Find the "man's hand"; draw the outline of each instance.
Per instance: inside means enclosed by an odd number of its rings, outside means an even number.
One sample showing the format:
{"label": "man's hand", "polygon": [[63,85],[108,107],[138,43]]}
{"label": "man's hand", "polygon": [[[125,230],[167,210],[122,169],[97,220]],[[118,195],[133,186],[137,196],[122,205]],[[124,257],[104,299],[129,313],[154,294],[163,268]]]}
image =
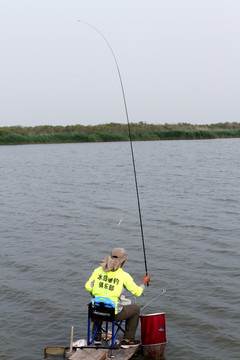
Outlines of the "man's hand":
{"label": "man's hand", "polygon": [[149,281],[150,283],[150,275],[145,275],[147,276],[144,276],[143,280],[142,278],[142,284],[145,286]]}

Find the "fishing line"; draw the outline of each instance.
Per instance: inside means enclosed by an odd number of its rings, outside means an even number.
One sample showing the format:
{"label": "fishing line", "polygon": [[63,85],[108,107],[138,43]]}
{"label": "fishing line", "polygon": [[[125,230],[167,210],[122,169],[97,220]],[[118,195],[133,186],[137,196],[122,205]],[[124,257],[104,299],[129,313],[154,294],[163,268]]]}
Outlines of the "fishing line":
{"label": "fishing line", "polygon": [[97,28],[90,24],[86,22],[79,19],[78,22],[80,22],[87,25],[93,29],[98,33],[99,33],[104,40],[107,44],[112,54],[114,61],[116,65],[120,82],[123,98],[126,117],[127,121],[128,129],[130,144],[132,160],[134,175],[136,191],[138,208],[139,218],[141,233],[142,242],[144,258],[145,267],[146,275],[148,274],[147,265],[146,254],[143,227],[141,209],[140,203],[140,199],[139,195],[137,177],[136,170],[135,161],[132,142],[132,137],[129,119],[128,111],[125,93],[122,79],[119,66],[116,57],[112,48],[110,44],[106,38]]}
{"label": "fishing line", "polygon": [[161,293],[157,296],[151,300],[145,305],[141,308],[140,307],[140,311],[141,311],[149,305],[154,301],[160,297],[160,296],[164,294],[168,291],[175,291],[179,289],[162,289]]}

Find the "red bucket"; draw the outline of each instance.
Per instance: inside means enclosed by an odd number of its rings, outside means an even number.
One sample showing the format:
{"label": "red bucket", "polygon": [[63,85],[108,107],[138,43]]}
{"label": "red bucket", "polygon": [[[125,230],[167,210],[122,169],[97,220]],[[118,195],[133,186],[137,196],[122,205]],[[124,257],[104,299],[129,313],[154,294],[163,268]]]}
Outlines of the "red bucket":
{"label": "red bucket", "polygon": [[143,315],[140,317],[141,321],[141,336],[142,344],[144,348],[152,357],[156,358],[160,358],[164,356],[165,349],[167,341],[166,336],[165,313],[158,313],[156,314]]}

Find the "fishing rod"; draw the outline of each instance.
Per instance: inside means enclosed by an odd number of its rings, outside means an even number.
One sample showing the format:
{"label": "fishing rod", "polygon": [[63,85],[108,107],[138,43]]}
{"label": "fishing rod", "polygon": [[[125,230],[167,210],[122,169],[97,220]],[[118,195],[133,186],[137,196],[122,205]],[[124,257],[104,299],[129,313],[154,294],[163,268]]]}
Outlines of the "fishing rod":
{"label": "fishing rod", "polygon": [[[120,82],[122,93],[125,111],[127,121],[130,144],[132,160],[134,175],[137,199],[139,218],[141,233],[142,242],[144,258],[145,267],[146,275],[148,274],[147,265],[146,254],[143,227],[141,209],[139,193],[138,186],[136,170],[134,154],[133,150],[132,137],[129,119],[128,111],[125,93],[122,79],[119,66],[116,57],[112,48],[106,37],[95,27],[87,22],[80,20],[77,21],[87,25],[93,29],[99,34],[100,34],[108,46],[112,54],[117,70]],[[149,285],[148,282],[147,285]]]}

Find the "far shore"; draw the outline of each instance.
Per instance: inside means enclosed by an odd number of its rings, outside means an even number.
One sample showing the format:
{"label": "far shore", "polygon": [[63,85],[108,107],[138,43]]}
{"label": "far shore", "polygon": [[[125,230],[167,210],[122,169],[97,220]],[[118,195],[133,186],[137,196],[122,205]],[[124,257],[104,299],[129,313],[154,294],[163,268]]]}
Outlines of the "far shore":
{"label": "far shore", "polygon": [[[111,123],[89,126],[79,125],[57,126],[46,125],[31,127],[14,126],[8,127],[0,127],[0,145],[40,144],[55,143],[68,143],[91,142],[104,142],[129,141],[129,129],[127,124]],[[229,138],[240,138],[240,123],[235,122],[231,123],[227,122],[207,125],[193,125],[186,123],[171,124],[157,125],[140,122],[141,123],[130,123],[131,140],[136,141],[169,140],[189,140],[206,139]]]}

